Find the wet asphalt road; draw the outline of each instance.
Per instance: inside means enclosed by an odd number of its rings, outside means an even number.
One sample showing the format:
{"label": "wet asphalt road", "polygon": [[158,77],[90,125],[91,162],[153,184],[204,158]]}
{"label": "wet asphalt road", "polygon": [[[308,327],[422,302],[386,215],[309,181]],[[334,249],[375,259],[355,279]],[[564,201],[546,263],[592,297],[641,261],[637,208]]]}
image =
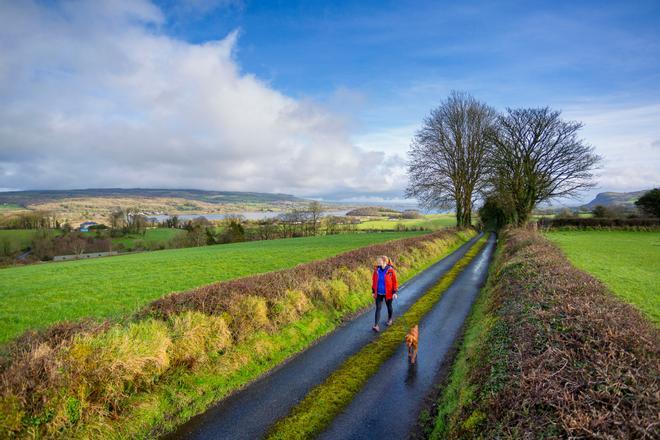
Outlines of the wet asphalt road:
{"label": "wet asphalt road", "polygon": [[419,324],[419,351],[416,365],[408,365],[406,345],[402,343],[396,354],[382,365],[378,373],[371,377],[365,386],[343,412],[335,418],[330,426],[319,438],[327,440],[350,439],[406,439],[415,426],[425,397],[429,394],[440,371],[444,358],[458,335],[475,299],[487,276],[489,263],[495,246],[495,237],[491,236],[488,243],[484,249],[459,276],[448,290],[444,292],[440,300]]}
{"label": "wet asphalt road", "polygon": [[[358,351],[376,335],[370,330],[373,323],[373,308],[342,326],[323,338],[319,342],[283,364],[268,374],[216,404],[204,413],[194,417],[176,431],[165,437],[167,439],[253,439],[262,437],[266,431],[274,422],[283,417],[314,387],[320,383],[349,357]],[[404,312],[462,257],[476,241],[479,237],[475,237],[450,255],[439,261],[401,286],[399,290],[399,298],[395,303],[394,313],[395,319]],[[388,316],[386,311],[383,315],[383,326]],[[448,336],[448,347],[454,341]],[[424,344],[424,337],[420,335],[420,342]]]}

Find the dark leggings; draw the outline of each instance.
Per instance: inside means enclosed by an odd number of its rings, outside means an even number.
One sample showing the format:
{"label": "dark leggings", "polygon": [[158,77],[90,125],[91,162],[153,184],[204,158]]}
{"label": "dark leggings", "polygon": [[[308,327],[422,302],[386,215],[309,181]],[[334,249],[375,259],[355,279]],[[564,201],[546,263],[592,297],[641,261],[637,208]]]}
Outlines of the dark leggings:
{"label": "dark leggings", "polygon": [[384,295],[377,295],[375,301],[376,305],[375,320],[375,324],[378,325],[380,318],[382,303],[384,299],[385,301],[388,312],[388,320],[392,318],[393,313],[392,304],[392,299],[387,300]]}

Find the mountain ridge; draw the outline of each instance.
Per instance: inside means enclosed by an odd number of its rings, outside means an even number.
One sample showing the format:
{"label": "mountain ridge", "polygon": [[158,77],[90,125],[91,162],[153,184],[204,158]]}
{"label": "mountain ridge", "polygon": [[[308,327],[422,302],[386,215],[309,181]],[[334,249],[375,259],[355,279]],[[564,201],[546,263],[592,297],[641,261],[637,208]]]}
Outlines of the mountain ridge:
{"label": "mountain ridge", "polygon": [[140,197],[149,198],[162,197],[179,198],[215,204],[240,203],[298,202],[302,202],[306,200],[289,194],[242,191],[222,191],[191,189],[145,188],[88,188],[86,189],[52,190],[31,190],[0,192],[0,203],[11,203],[23,206],[69,198],[120,197]]}
{"label": "mountain ridge", "polygon": [[628,192],[602,192],[597,194],[595,198],[586,204],[582,205],[581,208],[592,209],[596,206],[600,205],[605,206],[627,206],[632,207],[635,201],[650,189]]}

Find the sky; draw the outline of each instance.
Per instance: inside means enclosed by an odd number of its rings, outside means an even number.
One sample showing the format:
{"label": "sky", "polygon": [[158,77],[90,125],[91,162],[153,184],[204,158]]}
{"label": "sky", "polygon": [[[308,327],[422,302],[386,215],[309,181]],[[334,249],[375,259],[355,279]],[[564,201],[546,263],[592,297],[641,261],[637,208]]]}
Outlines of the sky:
{"label": "sky", "polygon": [[280,192],[328,200],[363,201],[402,201],[406,184],[406,157],[410,142],[425,116],[453,90],[466,91],[503,112],[507,107],[551,107],[562,111],[563,118],[585,123],[580,136],[604,158],[593,190],[581,195],[576,202],[587,201],[600,191],[634,191],[660,185],[660,1],[463,1],[308,1],[157,0],[68,1],[0,0],[0,189],[58,189],[110,187],[193,188],[216,190]]}

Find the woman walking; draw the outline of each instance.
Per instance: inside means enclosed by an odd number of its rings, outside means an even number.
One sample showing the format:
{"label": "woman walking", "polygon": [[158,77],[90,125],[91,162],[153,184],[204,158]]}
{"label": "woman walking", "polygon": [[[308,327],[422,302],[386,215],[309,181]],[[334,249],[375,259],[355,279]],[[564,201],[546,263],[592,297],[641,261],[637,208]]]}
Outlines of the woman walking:
{"label": "woman walking", "polygon": [[372,294],[375,300],[376,307],[375,316],[375,324],[372,328],[376,333],[380,331],[379,323],[382,305],[385,300],[388,312],[388,317],[387,326],[392,325],[392,317],[393,315],[392,302],[397,296],[398,285],[395,270],[390,260],[386,255],[378,257],[377,263],[372,276]]}

